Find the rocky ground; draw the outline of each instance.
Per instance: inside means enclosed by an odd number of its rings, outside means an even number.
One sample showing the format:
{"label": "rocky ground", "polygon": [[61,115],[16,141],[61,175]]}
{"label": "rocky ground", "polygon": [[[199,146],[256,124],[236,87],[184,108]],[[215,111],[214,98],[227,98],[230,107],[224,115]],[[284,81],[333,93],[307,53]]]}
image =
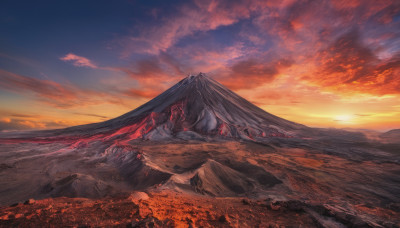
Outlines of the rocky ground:
{"label": "rocky ground", "polygon": [[374,224],[366,224],[356,216],[340,210],[340,208],[332,208],[327,205],[314,206],[298,201],[273,201],[269,199],[257,200],[239,197],[232,198],[220,197],[215,198],[191,194],[184,194],[173,191],[156,191],[151,193],[135,192],[128,196],[122,196],[97,200],[82,198],[59,198],[40,200],[32,200],[9,207],[2,207],[0,213],[0,227],[7,227],[99,227],[110,226],[117,227],[322,227],[344,227],[349,224],[354,227],[363,227]]}
{"label": "rocky ground", "polygon": [[[0,145],[1,166],[0,171],[0,199],[2,206],[0,212],[0,226],[38,227],[79,226],[150,226],[207,227],[211,226],[254,227],[399,227],[400,223],[400,169],[396,144],[383,144],[370,141],[358,142],[330,137],[328,139],[272,139],[262,142],[236,141],[176,141],[172,143],[138,141],[129,146],[94,142],[84,145],[63,145],[59,143],[7,143]],[[32,197],[35,201],[23,203]]]}

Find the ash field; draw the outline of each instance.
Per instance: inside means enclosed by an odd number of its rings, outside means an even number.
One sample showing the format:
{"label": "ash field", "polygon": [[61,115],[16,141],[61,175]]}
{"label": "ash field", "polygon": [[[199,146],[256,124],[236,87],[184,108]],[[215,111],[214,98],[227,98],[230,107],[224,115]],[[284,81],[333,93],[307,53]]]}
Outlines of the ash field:
{"label": "ash field", "polygon": [[312,128],[280,118],[268,113],[247,101],[206,75],[201,74],[187,77],[154,99],[134,110],[119,117],[104,122],[55,130],[0,133],[0,227],[27,226],[33,227],[54,226],[181,227],[282,227],[400,227],[400,130],[393,130],[382,134],[378,133]]}

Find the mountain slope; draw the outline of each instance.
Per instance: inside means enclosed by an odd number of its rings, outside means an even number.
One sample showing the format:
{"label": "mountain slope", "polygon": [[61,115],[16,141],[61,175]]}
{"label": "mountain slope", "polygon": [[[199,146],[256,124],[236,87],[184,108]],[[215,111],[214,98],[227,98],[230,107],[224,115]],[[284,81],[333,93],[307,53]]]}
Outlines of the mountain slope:
{"label": "mountain slope", "polygon": [[116,138],[129,140],[138,139],[160,140],[175,137],[189,139],[199,139],[205,136],[213,136],[234,138],[251,139],[257,137],[291,137],[295,135],[296,130],[305,128],[305,126],[291,122],[268,113],[254,105],[204,74],[200,73],[196,76],[192,75],[182,80],[158,96],[147,103],[134,110],[114,119],[99,123],[72,127],[64,129],[35,132],[34,137],[80,137],[84,136],[111,140]]}

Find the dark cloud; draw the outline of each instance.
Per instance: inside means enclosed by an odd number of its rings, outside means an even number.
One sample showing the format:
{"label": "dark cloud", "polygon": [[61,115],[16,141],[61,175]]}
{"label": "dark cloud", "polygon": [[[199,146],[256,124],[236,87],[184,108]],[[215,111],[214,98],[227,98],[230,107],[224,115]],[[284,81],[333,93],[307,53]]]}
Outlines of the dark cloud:
{"label": "dark cloud", "polygon": [[174,82],[177,78],[181,78],[185,74],[183,65],[176,59],[167,53],[163,52],[158,55],[146,58],[133,63],[130,67],[120,68],[121,71],[125,73],[130,77],[136,80],[139,84],[136,88],[132,88],[127,90],[121,91],[122,94],[133,97],[153,98],[159,94],[169,86],[168,82]]}
{"label": "dark cloud", "polygon": [[140,60],[135,63],[133,67],[129,68],[122,69],[123,71],[133,78],[137,79],[138,80],[143,80],[151,78],[157,78],[157,77],[165,75],[165,73],[160,64],[160,62],[158,58],[152,57],[154,58],[151,58]]}
{"label": "dark cloud", "polygon": [[[357,30],[353,30],[340,37],[330,46],[325,50],[320,53],[322,64],[322,73],[325,75],[334,75],[332,79],[339,83],[351,83],[367,75],[371,70],[372,66],[377,60],[372,50],[364,45],[361,40],[359,32]],[[324,82],[330,82],[326,78]]]}
{"label": "dark cloud", "polygon": [[222,78],[222,82],[230,88],[233,89],[246,89],[258,87],[265,83],[273,81],[278,74],[279,74],[281,70],[291,66],[293,64],[292,60],[286,59],[281,59],[275,60],[271,62],[263,62],[257,59],[251,58],[245,60],[239,61],[235,63],[230,67],[228,77]]}
{"label": "dark cloud", "polygon": [[101,115],[89,113],[82,113],[74,112],[76,113],[72,113],[76,115],[86,116],[95,117],[103,119],[108,119],[109,117]]}
{"label": "dark cloud", "polygon": [[166,80],[175,77],[182,77],[182,74],[184,74],[184,70],[182,64],[177,60],[170,55],[163,52],[158,55],[139,60],[133,63],[130,67],[120,68],[119,70],[126,73],[129,76],[137,80],[141,83],[147,83],[150,79],[153,84],[156,84],[154,79],[162,80]]}
{"label": "dark cloud", "polygon": [[10,114],[11,117],[22,118],[37,118],[41,117],[41,115],[37,115],[25,114],[13,113],[15,114]]}
{"label": "dark cloud", "polygon": [[177,59],[165,52],[162,52],[159,56],[160,60],[168,66],[172,71],[172,73],[179,75],[181,75],[185,74],[184,66]]}

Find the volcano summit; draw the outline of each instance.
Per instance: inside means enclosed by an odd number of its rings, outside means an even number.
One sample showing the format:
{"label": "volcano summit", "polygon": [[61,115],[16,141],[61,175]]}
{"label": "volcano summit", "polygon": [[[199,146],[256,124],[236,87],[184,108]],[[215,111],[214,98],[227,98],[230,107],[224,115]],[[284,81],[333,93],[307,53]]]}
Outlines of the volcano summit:
{"label": "volcano summit", "polygon": [[[4,207],[0,211],[0,226],[24,226],[31,224],[110,226],[142,225],[177,226],[258,226],[275,225],[315,227],[395,227],[399,225],[400,211],[400,145],[394,141],[373,141],[361,132],[351,132],[335,129],[315,129],[280,118],[264,111],[204,74],[185,78],[166,91],[147,103],[119,117],[104,122],[61,129],[43,131],[4,133],[0,134],[0,203]],[[14,203],[22,202],[30,198],[38,199],[37,203],[12,207],[5,206]],[[76,197],[84,201],[86,206],[78,206]],[[49,210],[49,204],[63,212]]]}

